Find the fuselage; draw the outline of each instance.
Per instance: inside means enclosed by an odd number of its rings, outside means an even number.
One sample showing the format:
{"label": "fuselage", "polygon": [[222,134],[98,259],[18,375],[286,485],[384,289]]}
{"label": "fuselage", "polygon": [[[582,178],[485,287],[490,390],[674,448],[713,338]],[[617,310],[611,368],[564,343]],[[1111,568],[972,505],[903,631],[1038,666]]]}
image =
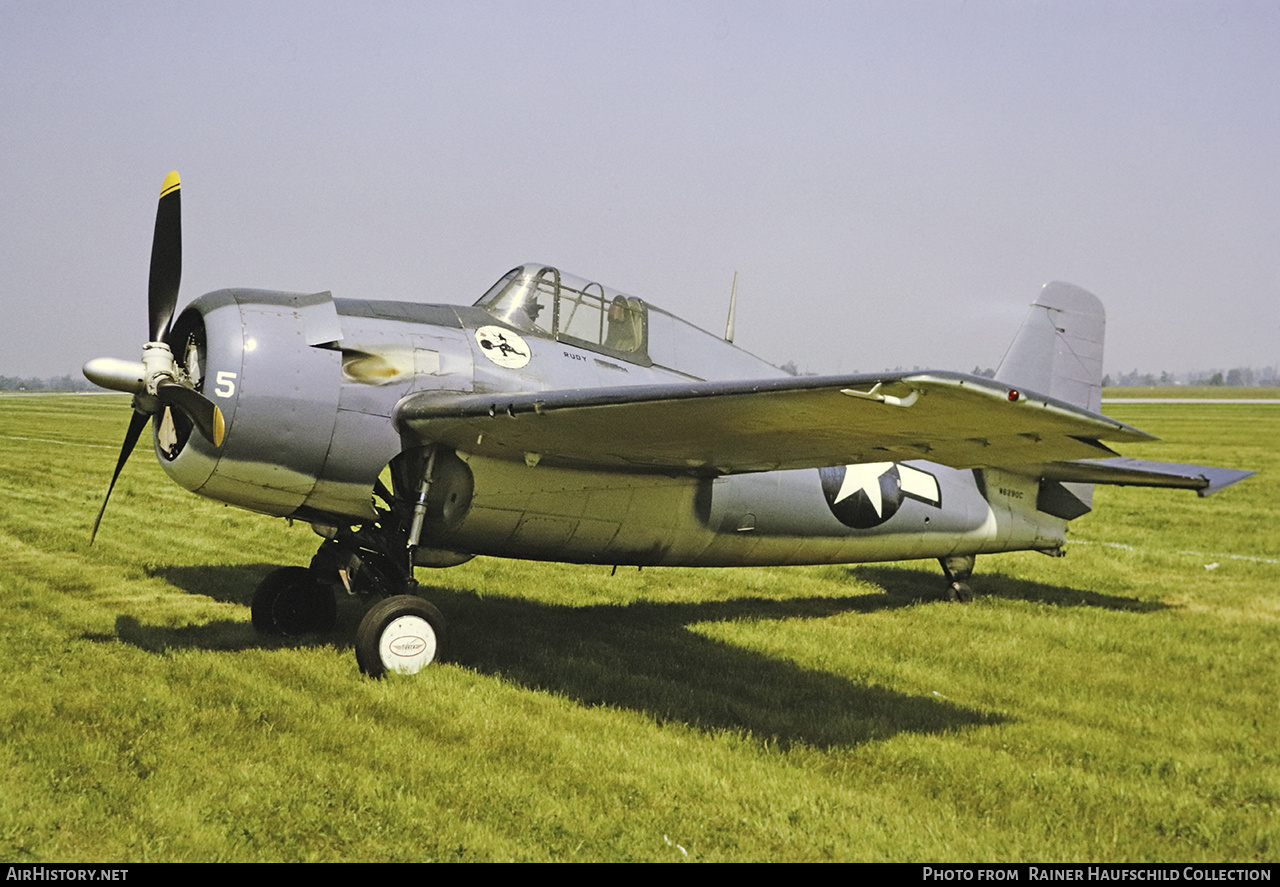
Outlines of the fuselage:
{"label": "fuselage", "polygon": [[[198,298],[180,316],[169,339],[175,354],[226,417],[226,438],[218,449],[167,413],[154,422],[158,460],[176,482],[198,494],[261,513],[310,521],[317,527],[359,524],[376,518],[372,492],[387,464],[407,447],[421,446],[395,426],[396,405],[407,395],[576,390],[685,381],[775,378],[783,371],[651,305],[540,266],[522,266],[505,277],[475,306],[427,305],[252,290],[221,290]],[[1063,544],[1066,521],[1036,510],[1038,479],[991,469],[959,470],[922,461],[718,476],[614,470],[477,455],[460,448],[450,455],[454,500],[448,512],[427,527],[431,546],[455,552],[588,563],[711,565],[841,563],[1032,549],[1055,551]]]}

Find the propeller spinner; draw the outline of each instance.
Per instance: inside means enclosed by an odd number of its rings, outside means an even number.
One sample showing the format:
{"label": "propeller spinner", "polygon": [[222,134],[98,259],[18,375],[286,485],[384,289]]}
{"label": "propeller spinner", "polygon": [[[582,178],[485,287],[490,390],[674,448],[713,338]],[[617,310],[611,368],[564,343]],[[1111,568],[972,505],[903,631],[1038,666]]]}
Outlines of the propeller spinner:
{"label": "propeller spinner", "polygon": [[109,487],[92,529],[91,540],[95,537],[112,491],[123,467],[150,418],[168,408],[181,411],[204,437],[216,447],[221,446],[225,431],[223,415],[217,405],[200,393],[186,368],[177,364],[167,340],[176,306],[181,274],[180,178],[177,172],[170,172],[164,181],[158,205],[151,257],[148,296],[150,342],[144,343],[141,362],[134,362],[111,358],[97,358],[85,364],[83,372],[88,379],[101,387],[133,393],[133,413]]}

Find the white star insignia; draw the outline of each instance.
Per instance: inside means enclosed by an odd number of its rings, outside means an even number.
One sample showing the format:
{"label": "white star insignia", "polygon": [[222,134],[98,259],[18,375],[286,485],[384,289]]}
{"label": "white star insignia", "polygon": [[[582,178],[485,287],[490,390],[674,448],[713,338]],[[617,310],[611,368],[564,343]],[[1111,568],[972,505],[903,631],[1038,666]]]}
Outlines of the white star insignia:
{"label": "white star insignia", "polygon": [[877,463],[865,463],[846,466],[843,482],[833,504],[838,503],[859,491],[865,494],[875,510],[877,516],[882,516],[882,502],[880,478],[895,463],[889,462],[879,462]]}

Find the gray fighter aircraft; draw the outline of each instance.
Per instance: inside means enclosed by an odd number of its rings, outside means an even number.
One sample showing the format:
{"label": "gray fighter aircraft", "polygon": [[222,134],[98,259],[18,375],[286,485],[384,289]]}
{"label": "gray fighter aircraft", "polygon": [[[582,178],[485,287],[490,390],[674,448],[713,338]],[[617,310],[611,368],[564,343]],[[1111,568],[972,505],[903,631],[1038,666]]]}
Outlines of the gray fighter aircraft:
{"label": "gray fighter aircraft", "polygon": [[154,236],[149,289],[150,333],[140,362],[101,358],[85,364],[85,376],[102,387],[133,393],[133,414],[94,534],[121,469],[148,423],[160,465],[178,484],[200,495],[264,514],[306,521],[324,539],[308,567],[281,567],[266,577],[252,599],[252,624],[264,633],[293,635],[328,629],[335,622],[335,592],[375,600],[357,631],[356,656],[364,673],[416,672],[440,655],[447,625],[437,609],[416,594],[414,567],[450,567],[478,555],[609,565],[780,565],[938,559],[951,600],[970,601],[968,584],[977,554],[1023,550],[1062,555],[1068,522],[1090,511],[1094,483],[1186,488],[1207,496],[1253,472],[1120,458],[1104,444],[1153,440],[1152,436],[1099,413],[1105,311],[1096,297],[1067,283],[1045,285],[993,379],[944,371],[796,378],[645,301],[534,263],[512,269],[471,307],[341,299],[330,294],[224,289],[198,297],[174,320],[181,267],[179,177],[171,172],[162,189]]}

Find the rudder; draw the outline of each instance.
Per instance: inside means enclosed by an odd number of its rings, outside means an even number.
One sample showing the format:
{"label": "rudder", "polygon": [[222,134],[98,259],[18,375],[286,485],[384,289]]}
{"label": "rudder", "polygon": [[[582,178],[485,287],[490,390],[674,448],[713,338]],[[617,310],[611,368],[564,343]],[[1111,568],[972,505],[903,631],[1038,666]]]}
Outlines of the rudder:
{"label": "rudder", "polygon": [[1090,292],[1068,283],[1052,282],[1044,286],[995,374],[996,380],[1028,389],[1095,412],[1100,412],[1103,352],[1105,331],[1105,310],[1100,300]]}

